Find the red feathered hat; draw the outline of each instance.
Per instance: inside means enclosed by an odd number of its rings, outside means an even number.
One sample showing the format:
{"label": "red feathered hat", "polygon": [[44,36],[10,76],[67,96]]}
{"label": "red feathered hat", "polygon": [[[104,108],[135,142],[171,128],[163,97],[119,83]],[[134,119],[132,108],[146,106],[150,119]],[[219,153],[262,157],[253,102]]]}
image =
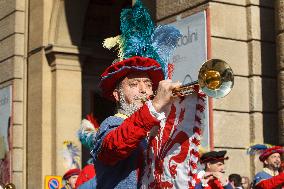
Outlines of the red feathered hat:
{"label": "red feathered hat", "polygon": [[259,157],[259,160],[263,162],[271,155],[275,153],[283,154],[282,153],[284,152],[284,148],[280,146],[276,146],[269,148],[265,150],[264,151]]}
{"label": "red feathered hat", "polygon": [[66,180],[72,176],[75,175],[79,175],[80,173],[80,169],[76,168],[75,169],[71,169],[66,172],[63,177],[64,180]]}
{"label": "red feathered hat", "polygon": [[149,58],[135,56],[130,58],[129,58],[119,62],[117,62],[108,67],[101,76],[100,88],[101,88],[104,96],[109,99],[113,101],[114,101],[114,97],[113,97],[112,93],[116,86],[118,81],[122,81],[120,80],[127,75],[127,74],[135,72],[140,72],[147,73],[153,83],[153,87],[154,91],[157,88],[159,81],[163,80],[164,76],[162,69],[160,65],[156,60]]}

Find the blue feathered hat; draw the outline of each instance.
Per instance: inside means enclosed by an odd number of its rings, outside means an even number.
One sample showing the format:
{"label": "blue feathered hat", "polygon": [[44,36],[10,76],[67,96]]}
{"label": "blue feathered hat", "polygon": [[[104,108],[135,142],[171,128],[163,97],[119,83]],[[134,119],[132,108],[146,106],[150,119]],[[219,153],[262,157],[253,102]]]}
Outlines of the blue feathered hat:
{"label": "blue feathered hat", "polygon": [[151,18],[149,13],[140,0],[136,0],[136,2],[132,8],[123,9],[120,16],[121,26],[120,24],[121,35],[105,39],[103,46],[109,49],[113,48],[118,51],[118,57],[119,61],[107,68],[101,76],[100,86],[103,91],[104,96],[112,100],[114,100],[111,93],[113,91],[117,81],[121,78],[125,76],[130,72],[135,71],[142,71],[148,74],[155,86],[161,80],[168,77],[168,64],[174,49],[176,48],[177,41],[181,36],[180,32],[174,27],[165,25],[157,26],[157,28]]}
{"label": "blue feathered hat", "polygon": [[269,144],[256,144],[251,146],[247,149],[247,153],[250,155],[259,154],[259,160],[263,162],[271,155],[274,153],[278,153],[280,154],[284,153],[284,148],[281,146],[273,146]]}

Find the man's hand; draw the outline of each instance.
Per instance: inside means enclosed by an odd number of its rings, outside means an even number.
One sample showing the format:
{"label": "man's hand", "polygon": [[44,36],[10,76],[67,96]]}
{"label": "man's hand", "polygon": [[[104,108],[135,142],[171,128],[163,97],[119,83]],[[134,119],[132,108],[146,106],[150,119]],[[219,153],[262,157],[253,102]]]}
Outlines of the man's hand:
{"label": "man's hand", "polygon": [[221,183],[223,186],[228,184],[228,180],[227,180],[225,176],[224,178],[224,174],[220,172],[212,172],[213,177],[217,178]]}
{"label": "man's hand", "polygon": [[180,86],[181,85],[180,82],[172,82],[172,80],[163,80],[159,82],[159,87],[158,85],[157,93],[152,102],[153,105],[156,111],[159,112],[174,99],[172,92],[173,89]]}

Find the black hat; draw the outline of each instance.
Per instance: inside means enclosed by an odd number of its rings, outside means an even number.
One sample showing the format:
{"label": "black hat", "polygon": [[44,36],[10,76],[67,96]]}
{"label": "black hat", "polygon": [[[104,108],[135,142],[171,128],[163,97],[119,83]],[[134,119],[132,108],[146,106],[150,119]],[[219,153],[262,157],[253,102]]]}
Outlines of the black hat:
{"label": "black hat", "polygon": [[227,151],[223,150],[224,151],[212,151],[205,153],[201,156],[200,161],[202,163],[212,162],[214,161],[227,160],[230,158],[226,157],[225,156]]}

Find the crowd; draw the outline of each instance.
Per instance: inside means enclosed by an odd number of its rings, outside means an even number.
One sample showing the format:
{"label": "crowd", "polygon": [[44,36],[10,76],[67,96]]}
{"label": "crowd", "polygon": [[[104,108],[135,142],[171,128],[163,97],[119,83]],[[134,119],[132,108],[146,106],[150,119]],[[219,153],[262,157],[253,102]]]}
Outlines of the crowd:
{"label": "crowd", "polygon": [[[284,187],[284,174],[282,171],[280,156],[284,151],[282,147],[275,146],[277,147],[267,148],[259,157],[260,161],[263,162],[264,167],[262,171],[256,174],[254,178],[251,180],[246,176],[242,176],[236,173],[230,174],[227,178],[225,175],[225,161],[229,158],[226,154],[226,151],[211,151],[203,154],[200,158],[200,163],[204,166],[204,170],[200,170],[198,174],[199,181],[193,189],[258,189],[278,189]],[[84,184],[85,183],[89,183],[95,180],[96,174],[94,170],[94,166],[87,165],[81,172],[79,169],[73,169],[69,170],[64,174],[63,178],[67,184],[61,189],[74,189],[76,188],[83,189],[85,188],[94,189],[98,187],[94,185]],[[138,186],[136,185],[130,188],[135,188]],[[104,182],[108,182],[106,179]],[[82,179],[84,180],[82,183]],[[160,187],[161,189],[164,187]]]}

